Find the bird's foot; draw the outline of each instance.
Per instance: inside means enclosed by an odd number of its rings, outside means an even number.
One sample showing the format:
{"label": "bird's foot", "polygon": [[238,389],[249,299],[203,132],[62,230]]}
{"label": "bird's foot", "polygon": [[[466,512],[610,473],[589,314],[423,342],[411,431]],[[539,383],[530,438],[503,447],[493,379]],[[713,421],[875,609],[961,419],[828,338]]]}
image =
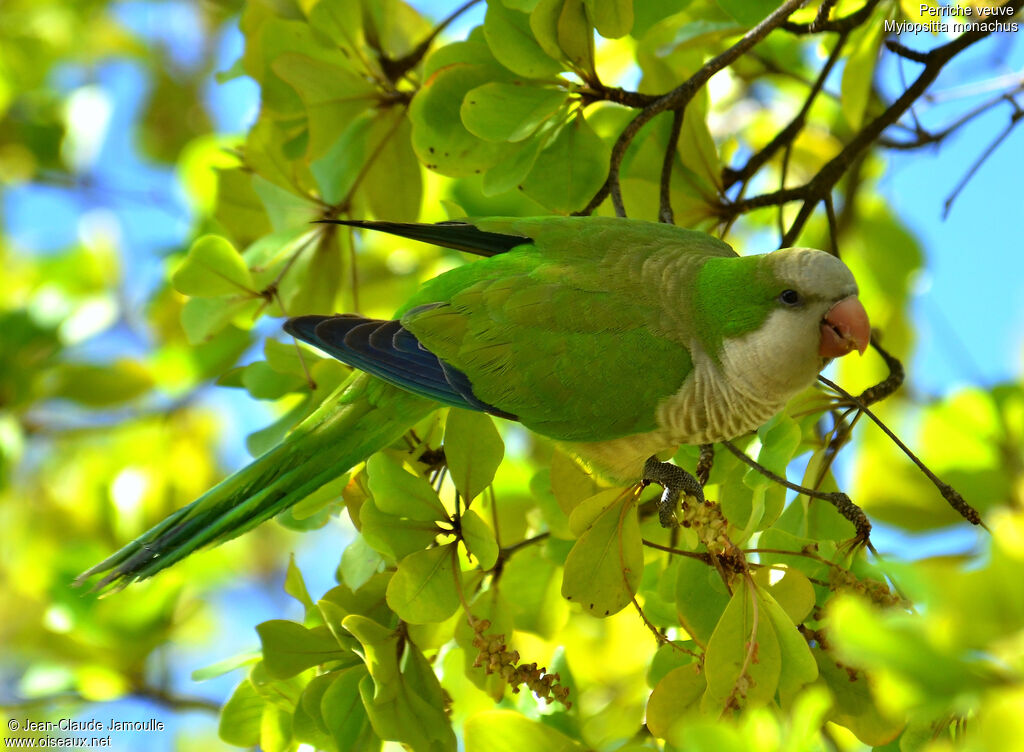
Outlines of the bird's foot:
{"label": "bird's foot", "polygon": [[642,479],[643,484],[656,483],[662,486],[664,490],[658,506],[659,510],[659,521],[662,527],[669,528],[679,526],[675,513],[681,495],[695,497],[699,503],[704,504],[703,487],[694,475],[671,463],[660,461],[653,455],[645,462]]}

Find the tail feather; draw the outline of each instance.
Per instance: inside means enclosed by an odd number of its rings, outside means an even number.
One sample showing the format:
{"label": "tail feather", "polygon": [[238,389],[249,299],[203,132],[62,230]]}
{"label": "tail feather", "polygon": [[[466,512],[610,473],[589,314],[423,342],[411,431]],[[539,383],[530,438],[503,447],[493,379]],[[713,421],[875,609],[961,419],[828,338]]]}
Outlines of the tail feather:
{"label": "tail feather", "polygon": [[244,533],[285,510],[401,436],[411,426],[435,409],[438,405],[363,374],[357,374],[348,381],[317,410],[291,432],[284,442],[233,474],[191,504],[175,512],[117,552],[79,576],[76,585],[98,574],[107,573],[96,585],[96,590],[144,579],[168,567],[202,547],[221,543]]}

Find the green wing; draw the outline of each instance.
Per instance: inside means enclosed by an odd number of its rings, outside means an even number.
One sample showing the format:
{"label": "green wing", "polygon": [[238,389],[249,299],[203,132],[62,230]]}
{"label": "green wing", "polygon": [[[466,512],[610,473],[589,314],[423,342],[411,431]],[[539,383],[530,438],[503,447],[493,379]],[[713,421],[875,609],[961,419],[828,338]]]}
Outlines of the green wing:
{"label": "green wing", "polygon": [[658,306],[645,299],[580,283],[562,264],[547,262],[538,251],[521,249],[455,270],[472,269],[475,274],[446,275],[442,281],[423,290],[400,321],[426,348],[467,375],[476,398],[517,416],[522,423],[542,434],[562,440],[597,441],[653,430],[657,404],[678,389],[693,367],[687,348],[660,330]]}
{"label": "green wing", "polygon": [[475,399],[518,417],[526,426],[553,438],[575,441],[599,441],[655,430],[657,404],[678,390],[691,371],[692,316],[688,316],[693,277],[709,257],[736,257],[729,245],[705,234],[662,224],[614,218],[576,217],[525,218],[492,218],[437,225],[397,225],[393,223],[365,223],[361,226],[488,256],[429,281],[399,312],[401,323],[428,351],[467,376]]}

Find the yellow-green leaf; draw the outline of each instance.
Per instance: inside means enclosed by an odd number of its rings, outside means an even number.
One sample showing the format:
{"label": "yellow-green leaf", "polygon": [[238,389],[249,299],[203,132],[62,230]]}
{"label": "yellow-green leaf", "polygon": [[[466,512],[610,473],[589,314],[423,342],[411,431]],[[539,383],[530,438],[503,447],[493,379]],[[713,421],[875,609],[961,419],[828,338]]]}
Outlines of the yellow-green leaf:
{"label": "yellow-green leaf", "polygon": [[176,290],[184,294],[197,297],[214,297],[253,293],[253,280],[244,260],[232,244],[223,237],[212,235],[207,235],[200,238],[193,243],[185,259],[172,276],[172,283]]}
{"label": "yellow-green leaf", "polygon": [[467,503],[471,502],[493,481],[494,475],[504,456],[504,444],[490,416],[484,413],[454,408],[449,411],[445,426],[443,446],[452,481]]}
{"label": "yellow-green leaf", "polygon": [[410,623],[419,624],[443,621],[453,614],[459,605],[459,597],[455,577],[462,575],[454,568],[454,543],[413,553],[403,559],[387,587],[387,603],[400,618]]}
{"label": "yellow-green leaf", "polygon": [[[643,551],[634,496],[628,492],[618,492],[618,499],[607,506],[587,528],[573,547],[566,560],[561,594],[566,598],[578,602],[591,613],[597,616],[607,616],[620,610],[631,602],[643,574]],[[574,512],[574,516],[581,511],[582,503]]]}
{"label": "yellow-green leaf", "polygon": [[540,125],[560,109],[567,100],[566,91],[554,88],[545,88],[517,83],[492,82],[470,90],[463,101],[460,110],[462,122],[470,132],[487,141],[501,141],[518,142],[533,134]]}

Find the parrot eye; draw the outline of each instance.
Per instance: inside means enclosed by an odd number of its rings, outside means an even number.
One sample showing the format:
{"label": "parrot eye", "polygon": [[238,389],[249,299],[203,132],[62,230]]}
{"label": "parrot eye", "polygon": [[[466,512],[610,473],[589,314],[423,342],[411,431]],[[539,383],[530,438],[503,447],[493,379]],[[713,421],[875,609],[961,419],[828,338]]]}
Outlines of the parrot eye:
{"label": "parrot eye", "polygon": [[801,301],[799,293],[791,289],[787,289],[780,294],[779,299],[783,304],[790,306],[797,306]]}

